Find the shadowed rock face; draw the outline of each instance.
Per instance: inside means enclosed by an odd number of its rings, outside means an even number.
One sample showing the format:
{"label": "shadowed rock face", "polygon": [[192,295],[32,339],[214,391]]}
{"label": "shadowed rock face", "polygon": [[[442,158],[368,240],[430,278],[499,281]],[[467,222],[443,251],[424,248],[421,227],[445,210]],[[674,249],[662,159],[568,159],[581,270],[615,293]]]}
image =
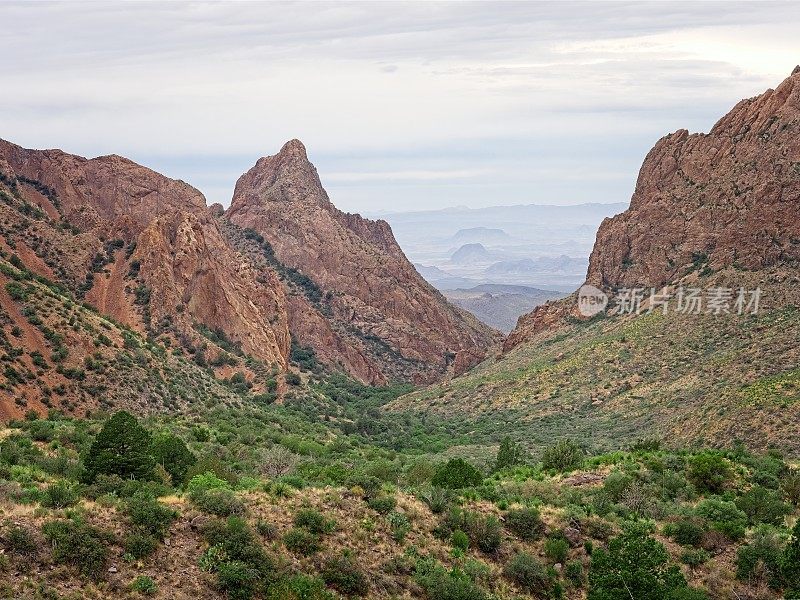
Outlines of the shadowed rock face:
{"label": "shadowed rock face", "polygon": [[[604,288],[655,287],[674,282],[695,271],[706,269],[714,271],[728,267],[756,270],[780,266],[795,268],[800,264],[800,66],[778,88],[740,102],[706,134],[691,134],[682,129],[659,140],[642,165],[629,209],[601,223],[590,259],[586,282]],[[561,302],[539,307],[521,319],[504,344],[505,351],[532,339],[537,332],[554,326],[567,316],[577,316],[574,296]]]}
{"label": "shadowed rock face", "polygon": [[[310,316],[296,329],[301,342],[328,353],[365,377],[378,380],[406,375],[420,381],[430,381],[448,371],[461,372],[480,361],[496,339],[496,333],[453,306],[420,277],[398,246],[387,223],[341,212],[332,205],[302,144],[295,139],[287,143],[277,155],[262,158],[237,182],[231,206],[225,217],[240,227],[252,229],[263,235],[272,247],[278,261],[307,275],[322,292],[327,327],[308,327]],[[338,346],[349,347],[349,355],[332,349]]]}
{"label": "shadowed rock face", "polygon": [[[93,277],[85,298],[102,312],[140,330],[158,329],[158,323],[168,323],[177,337],[196,337],[192,329],[197,323],[222,332],[233,341],[241,343],[243,350],[267,362],[286,368],[289,350],[288,319],[282,287],[276,277],[260,277],[226,242],[201,193],[184,182],[173,180],[116,155],[88,160],[56,150],[35,151],[0,141],[0,169],[6,176],[18,178],[18,192],[45,211],[50,219],[36,224],[38,248],[50,247],[50,273],[40,273],[52,277],[53,269],[73,288],[86,277],[96,256],[107,254],[106,240],[121,240],[121,246],[111,250],[113,261]],[[80,234],[65,237],[56,225],[65,222],[80,229]],[[142,300],[136,301],[136,289],[146,290],[150,299],[143,319]],[[52,190],[55,203],[35,189],[43,185]],[[23,246],[32,241],[26,235],[16,242]]]}

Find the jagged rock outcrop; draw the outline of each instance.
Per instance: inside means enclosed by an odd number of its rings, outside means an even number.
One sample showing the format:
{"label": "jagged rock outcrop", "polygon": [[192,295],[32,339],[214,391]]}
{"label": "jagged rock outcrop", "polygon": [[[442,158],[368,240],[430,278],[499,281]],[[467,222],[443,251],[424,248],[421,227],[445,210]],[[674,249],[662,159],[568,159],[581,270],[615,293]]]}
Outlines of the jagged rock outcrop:
{"label": "jagged rock outcrop", "polygon": [[[264,236],[281,264],[306,276],[319,312],[325,316],[328,326],[314,327],[311,319],[296,315],[289,318],[296,322],[303,318],[302,341],[356,372],[379,374],[377,380],[410,376],[419,381],[430,381],[448,371],[461,372],[483,359],[496,339],[496,333],[450,304],[417,273],[396,242],[388,224],[341,212],[333,206],[321,184],[315,168],[308,160],[303,144],[293,139],[276,155],[262,158],[237,182],[231,206],[225,217],[239,227],[251,229]],[[347,353],[335,350],[337,346],[350,348]]]}
{"label": "jagged rock outcrop", "polygon": [[[184,182],[173,180],[122,157],[109,156],[87,159],[57,150],[28,150],[0,140],[0,171],[24,204],[41,208],[44,214],[23,234],[7,232],[19,253],[39,256],[52,275],[78,292],[101,311],[126,324],[151,334],[170,333],[185,340],[196,339],[195,324],[220,331],[249,354],[282,368],[287,367],[290,341],[284,291],[274,274],[259,275],[226,242],[201,193]],[[29,259],[25,266],[37,268]]]}
{"label": "jagged rock outcrop", "polygon": [[741,101],[706,134],[693,134],[680,130],[661,139],[649,153],[641,169],[629,210],[601,224],[590,262],[587,278],[591,284],[613,287],[639,285],[656,286],[676,280],[698,265],[716,270],[729,265],[751,270],[800,261],[800,71],[796,71],[775,89],[754,98]]}
{"label": "jagged rock outcrop", "polygon": [[[684,129],[663,137],[648,154],[642,166],[629,209],[601,223],[588,268],[587,283],[609,290],[625,287],[657,287],[677,281],[694,272],[713,272],[728,267],[755,271],[782,265],[796,268],[800,263],[800,66],[776,88],[754,98],[742,100],[706,134],[690,134]],[[541,307],[522,317],[504,344],[505,351],[531,339],[543,328],[551,327],[568,316],[578,316],[574,296],[560,302]]]}

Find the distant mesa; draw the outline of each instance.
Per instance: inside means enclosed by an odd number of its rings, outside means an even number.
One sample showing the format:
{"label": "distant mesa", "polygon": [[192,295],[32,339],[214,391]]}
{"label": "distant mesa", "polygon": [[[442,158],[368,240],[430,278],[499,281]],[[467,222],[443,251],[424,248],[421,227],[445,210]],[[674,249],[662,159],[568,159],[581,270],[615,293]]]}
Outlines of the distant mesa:
{"label": "distant mesa", "polygon": [[478,263],[487,263],[492,261],[495,257],[481,243],[470,243],[463,245],[454,252],[450,258],[451,262],[456,264],[467,265]]}
{"label": "distant mesa", "polygon": [[471,244],[475,243],[493,245],[502,244],[511,242],[514,238],[502,229],[485,227],[474,227],[470,228],[461,229],[451,238],[451,242],[455,244]]}

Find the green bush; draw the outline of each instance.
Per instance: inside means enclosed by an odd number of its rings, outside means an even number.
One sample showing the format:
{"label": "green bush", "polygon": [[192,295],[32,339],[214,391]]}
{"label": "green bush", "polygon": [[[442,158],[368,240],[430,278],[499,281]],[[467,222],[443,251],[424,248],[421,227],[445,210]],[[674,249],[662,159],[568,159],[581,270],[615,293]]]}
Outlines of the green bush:
{"label": "green bush", "polygon": [[621,499],[624,493],[633,482],[634,481],[632,477],[620,471],[612,471],[606,478],[604,482],[603,489],[608,495],[613,502],[619,502]]}
{"label": "green bush", "polygon": [[396,508],[396,499],[392,496],[379,496],[368,500],[367,501],[367,505],[373,510],[381,514],[387,514]]}
{"label": "green bush", "polygon": [[693,549],[695,548],[683,551],[680,557],[681,562],[693,569],[707,562],[710,558],[710,554],[706,551],[702,549]]}
{"label": "green bush", "polygon": [[525,451],[509,437],[505,437],[502,441],[499,448],[494,467],[494,471],[499,471],[505,468],[512,467],[523,463],[525,459]]}
{"label": "green bush", "polygon": [[505,526],[521,539],[528,541],[540,539],[543,534],[544,530],[544,525],[541,519],[539,511],[535,508],[527,507],[526,508],[514,509],[508,511],[505,515]]}
{"label": "green bush", "polygon": [[211,489],[201,492],[199,492],[192,496],[192,500],[199,509],[210,514],[222,517],[226,517],[234,515],[242,515],[245,511],[245,506],[242,500],[232,490],[226,489]]}
{"label": "green bush", "polygon": [[584,570],[583,565],[580,560],[573,560],[566,564],[564,570],[564,577],[571,583],[573,587],[579,588],[583,586],[584,580]]}
{"label": "green bush", "polygon": [[344,556],[330,559],[326,562],[322,572],[322,577],[325,583],[347,596],[363,596],[367,594],[369,590],[369,586],[367,578],[351,558]]}
{"label": "green bush", "polygon": [[504,575],[509,579],[514,582],[527,592],[538,597],[547,597],[552,586],[552,581],[545,565],[535,557],[525,552],[522,552],[515,555],[507,564],[504,569]]}
{"label": "green bush", "polygon": [[411,529],[411,525],[405,514],[394,511],[388,514],[386,518],[392,533],[392,537],[396,542],[401,543],[403,542],[406,536]]}
{"label": "green bush", "polygon": [[596,549],[592,554],[589,576],[589,600],[615,600],[633,597],[637,600],[662,600],[675,597],[676,592],[683,593],[689,589],[685,579],[677,565],[669,565],[669,556],[663,545],[649,536],[649,531],[646,526],[638,524],[629,524],[622,533],[609,543],[608,550]]}
{"label": "green bush", "polygon": [[689,459],[688,474],[690,481],[701,491],[716,494],[722,492],[727,484],[732,479],[732,470],[728,461],[724,457],[717,453],[713,452],[706,452],[695,455]]}
{"label": "green bush", "polygon": [[695,512],[709,522],[712,529],[724,534],[733,540],[741,539],[745,533],[748,522],[747,515],[743,512],[732,502],[722,500],[715,498],[709,498],[701,501],[696,507]]}
{"label": "green bush", "polygon": [[292,577],[282,579],[270,587],[267,596],[267,600],[336,600],[335,596],[325,588],[324,582],[315,578],[302,575],[296,575]]}
{"label": "green bush", "polygon": [[579,468],[583,463],[585,455],[584,451],[574,441],[568,440],[562,440],[544,450],[542,457],[542,465],[544,469],[565,472]]}
{"label": "green bush", "polygon": [[332,532],[335,528],[336,524],[334,520],[326,518],[323,514],[313,509],[302,509],[295,515],[294,522],[295,526],[301,528],[318,535]]}
{"label": "green bush", "polygon": [[124,410],[113,415],[105,424],[92,443],[84,460],[85,477],[87,482],[92,483],[99,474],[115,474],[124,479],[147,479],[152,477],[155,462],[149,452],[151,437],[148,431],[140,425],[135,417]]}
{"label": "green bush", "polygon": [[569,552],[569,543],[562,537],[550,537],[545,541],[544,548],[545,555],[553,564],[560,563],[564,564]]}
{"label": "green bush", "polygon": [[40,501],[43,506],[51,508],[61,509],[73,506],[79,501],[79,495],[74,486],[64,481],[59,481],[48,486],[41,495]]}
{"label": "green bush", "polygon": [[157,593],[158,589],[154,581],[148,576],[140,575],[131,583],[131,590],[145,595],[151,596]]}
{"label": "green bush", "polygon": [[736,576],[738,580],[749,581],[756,573],[757,566],[759,569],[759,575],[765,577],[767,583],[774,588],[781,587],[783,580],[783,543],[775,532],[770,528],[762,526],[754,532],[753,536],[749,543],[739,548],[737,555]]}
{"label": "green bush", "polygon": [[14,524],[7,520],[1,537],[4,547],[10,552],[22,556],[33,556],[37,551],[38,546],[32,532],[25,527]]}
{"label": "green bush", "polygon": [[786,598],[800,597],[800,520],[798,520],[795,525],[790,539],[787,545],[782,558],[782,572],[786,583],[787,591]]}
{"label": "green bush", "polygon": [[783,524],[786,515],[791,514],[792,510],[790,506],[782,501],[778,492],[759,486],[755,486],[735,500],[736,506],[747,515],[750,526],[762,523],[778,526]]}
{"label": "green bush", "polygon": [[220,589],[225,592],[230,600],[250,600],[255,594],[258,588],[259,580],[259,574],[257,570],[248,563],[236,560],[224,562],[219,565],[217,573],[217,583]]}
{"label": "green bush", "polygon": [[430,487],[427,491],[420,494],[420,497],[434,514],[441,514],[447,509],[451,501],[450,492],[444,488],[436,487]]}
{"label": "green bush", "polygon": [[469,538],[466,533],[461,530],[455,530],[452,534],[450,539],[450,543],[453,548],[460,550],[465,552],[469,548],[470,542]]}
{"label": "green bush", "polygon": [[283,538],[283,542],[286,548],[292,552],[305,556],[309,556],[314,554],[320,550],[320,544],[318,536],[304,529],[298,528],[294,528],[286,533]]}
{"label": "green bush", "polygon": [[148,533],[158,539],[162,539],[175,519],[178,515],[176,511],[162,504],[151,494],[145,490],[138,492],[126,502],[125,512],[133,525]]}
{"label": "green bush", "polygon": [[485,553],[493,553],[498,550],[502,542],[501,527],[497,518],[493,516],[484,517],[476,513],[467,513],[464,524],[464,530],[468,535],[472,543]]}
{"label": "green bush", "polygon": [[41,528],[52,549],[52,557],[55,563],[64,563],[73,565],[85,576],[95,578],[99,577],[104,571],[108,557],[108,546],[114,540],[113,535],[91,526],[80,520],[58,520],[45,523]]}
{"label": "green bush", "polygon": [[449,489],[459,489],[478,486],[483,482],[483,476],[479,470],[462,458],[453,458],[446,463],[439,466],[432,480],[432,486]]}
{"label": "green bush", "polygon": [[450,572],[439,566],[418,568],[414,578],[425,592],[425,597],[429,600],[487,600],[487,595],[465,574],[455,570]]}
{"label": "green bush", "polygon": [[148,557],[155,552],[158,546],[158,540],[149,533],[137,530],[130,533],[125,537],[124,544],[125,553],[134,559],[140,559]]}
{"label": "green bush", "polygon": [[698,519],[687,518],[683,518],[665,527],[665,535],[671,537],[675,542],[684,546],[700,546],[705,530],[701,523]]}

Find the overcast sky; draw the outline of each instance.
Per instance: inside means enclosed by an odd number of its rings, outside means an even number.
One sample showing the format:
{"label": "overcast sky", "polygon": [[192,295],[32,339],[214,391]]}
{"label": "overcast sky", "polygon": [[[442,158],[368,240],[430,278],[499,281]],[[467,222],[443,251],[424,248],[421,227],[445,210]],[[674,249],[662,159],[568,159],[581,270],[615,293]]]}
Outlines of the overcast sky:
{"label": "overcast sky", "polygon": [[229,203],[235,180],[261,156],[274,153],[290,138],[302,139],[334,203],[346,210],[370,213],[455,206],[628,201],[643,156],[660,136],[680,128],[706,132],[734,103],[780,83],[800,61],[800,7],[791,3],[427,3],[86,3],[0,2],[0,82],[0,137],[31,148],[57,147],[86,156],[118,153],[202,189],[209,202]]}

